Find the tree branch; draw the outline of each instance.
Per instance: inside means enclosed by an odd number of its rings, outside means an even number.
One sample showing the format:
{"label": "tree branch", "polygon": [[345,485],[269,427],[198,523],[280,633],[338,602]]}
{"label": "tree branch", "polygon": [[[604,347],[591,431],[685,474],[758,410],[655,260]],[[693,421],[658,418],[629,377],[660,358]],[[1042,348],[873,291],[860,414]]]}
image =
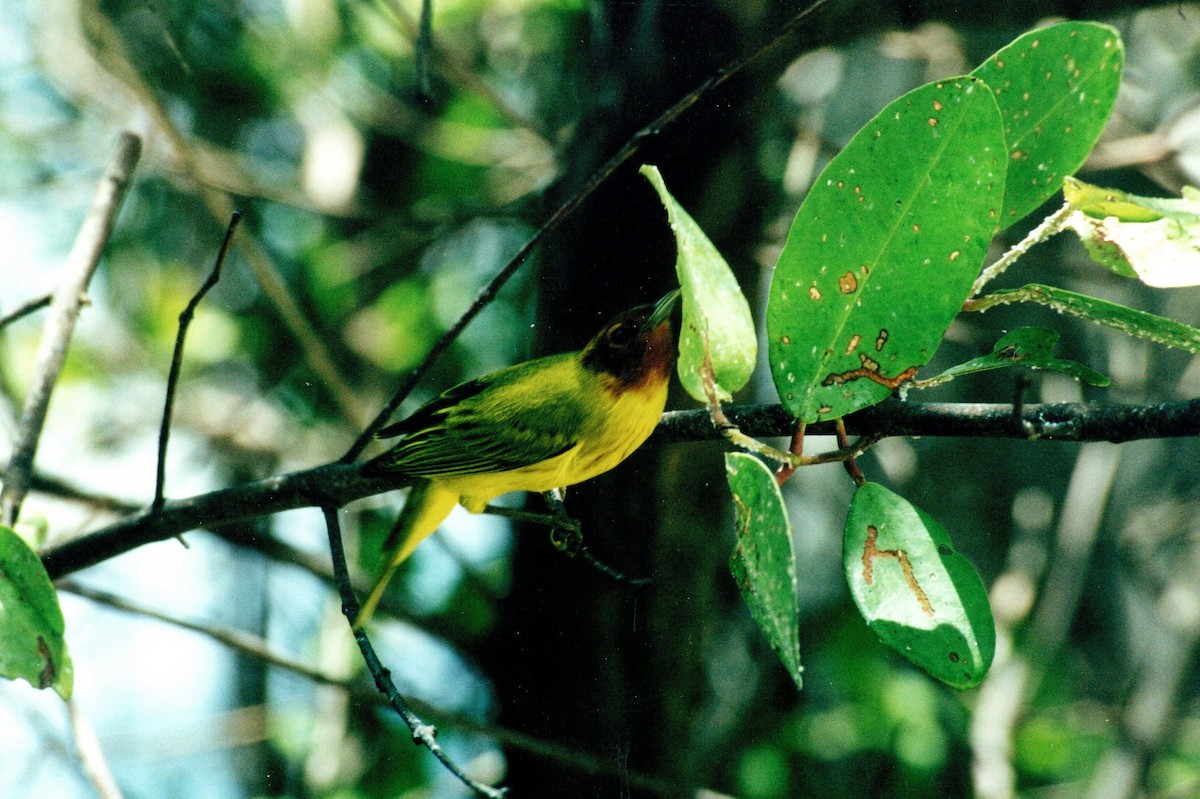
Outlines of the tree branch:
{"label": "tree branch", "polygon": [[14,524],[30,485],[35,455],[47,412],[51,395],[62,369],[87,286],[97,266],[141,154],[141,139],[127,130],[120,135],[115,156],[96,190],[93,200],[69,254],[62,278],[54,291],[39,347],[32,386],[26,398],[12,455],[5,473],[3,490],[0,494],[0,514],[7,525]]}
{"label": "tree branch", "polygon": [[[847,432],[858,435],[989,438],[1067,441],[1100,441],[1121,442],[1151,438],[1200,436],[1200,399],[1135,406],[1092,403],[1026,404],[1016,416],[1012,405],[981,403],[921,403],[890,399],[844,418]],[[341,506],[357,499],[409,485],[403,477],[366,477],[359,466],[336,463],[166,503],[159,514],[143,511],[86,535],[46,550],[41,557],[52,579],[89,567],[138,547],[192,530],[303,507],[314,507],[325,501]],[[721,432],[714,428],[706,409],[665,413],[652,439],[664,443],[721,440]],[[757,405],[727,407],[726,416],[750,436],[790,436],[796,423],[782,406]],[[835,435],[834,423],[809,424],[806,435]]]}

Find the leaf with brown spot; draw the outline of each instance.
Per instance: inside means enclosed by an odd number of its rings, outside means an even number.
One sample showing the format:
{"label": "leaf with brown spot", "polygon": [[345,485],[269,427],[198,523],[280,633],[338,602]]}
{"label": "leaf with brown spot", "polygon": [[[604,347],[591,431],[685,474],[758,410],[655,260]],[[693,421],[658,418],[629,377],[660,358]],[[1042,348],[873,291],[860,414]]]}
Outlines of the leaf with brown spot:
{"label": "leaf with brown spot", "polygon": [[[853,138],[816,181],[797,214],[773,274],[767,311],[768,347],[773,378],[785,406],[802,422],[838,417],[881,401],[931,358],[948,326],[960,309],[980,269],[995,223],[989,212],[1002,204],[1007,158],[1000,115],[990,89],[967,76],[923,86],[889,104]],[[879,344],[867,365],[853,342],[864,340]],[[939,124],[931,129],[925,118],[936,102]]]}
{"label": "leaf with brown spot", "polygon": [[52,688],[65,699],[69,698],[73,685],[73,670],[64,638],[64,622],[56,592],[39,558],[20,536],[8,527],[0,526],[0,676],[10,679],[24,679],[37,688]]}

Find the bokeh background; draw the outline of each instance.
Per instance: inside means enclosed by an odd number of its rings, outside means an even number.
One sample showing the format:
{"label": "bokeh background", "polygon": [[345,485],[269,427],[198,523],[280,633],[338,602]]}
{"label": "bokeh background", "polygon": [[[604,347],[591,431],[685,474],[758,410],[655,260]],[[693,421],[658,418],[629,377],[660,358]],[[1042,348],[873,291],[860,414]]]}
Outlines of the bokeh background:
{"label": "bokeh background", "polygon": [[[202,305],[189,337],[168,467],[167,496],[181,497],[336,459],[491,275],[633,133],[735,56],[752,52],[801,7],[789,0],[435,0],[427,86],[416,69],[416,0],[0,0],[0,314],[50,291],[120,130],[135,130],[147,144],[52,402],[37,468],[59,483],[26,502],[23,521],[60,543],[150,501],[163,392],[178,315],[209,269],[233,207],[246,213],[222,280]],[[740,603],[726,565],[733,541],[719,445],[649,445],[612,474],[572,490],[569,505],[601,560],[655,583],[641,590],[618,584],[553,550],[544,530],[458,512],[404,567],[374,637],[399,686],[440,729],[443,746],[477,778],[511,784],[514,797],[1113,797],[1200,796],[1200,448],[1194,440],[1080,444],[930,438],[886,441],[861,462],[864,470],[940,519],[989,584],[1001,636],[996,665],[982,688],[960,694],[935,683],[876,642],[855,613],[840,573],[840,528],[852,486],[838,466],[802,470],[784,490],[797,532],[805,687],[798,693]],[[1193,4],[872,2],[839,1],[661,132],[557,230],[422,382],[406,409],[462,379],[541,353],[580,347],[613,312],[658,297],[672,282],[673,246],[661,207],[635,168],[652,162],[735,268],[761,320],[761,300],[791,218],[817,172],[882,105],[921,82],[967,71],[1024,30],[1055,15],[1112,22],[1128,46],[1125,79],[1111,127],[1082,174],[1091,181],[1164,197],[1200,180],[1200,7]],[[76,742],[93,734],[124,797],[462,798],[464,791],[373,698],[332,588],[320,514],[296,511],[151,545],[72,576],[61,592],[77,683],[73,708],[23,683],[0,683],[0,797],[95,797]],[[1101,391],[1038,373],[1025,400],[1163,401],[1200,395],[1198,360],[1036,309],[1008,308],[956,322],[929,372],[988,351],[1004,329],[1035,322],[1063,332],[1062,353],[1109,373],[1114,385]],[[1200,293],[1146,289],[1093,266],[1065,235],[1023,258],[1005,283],[1050,282],[1200,324]],[[36,314],[0,331],[0,457],[6,458],[41,331]],[[370,574],[401,497],[388,494],[354,505],[343,514],[355,572]],[[927,399],[1010,401],[1014,375],[990,372],[929,393]],[[739,401],[774,401],[763,369]],[[677,390],[671,407],[693,407]]]}

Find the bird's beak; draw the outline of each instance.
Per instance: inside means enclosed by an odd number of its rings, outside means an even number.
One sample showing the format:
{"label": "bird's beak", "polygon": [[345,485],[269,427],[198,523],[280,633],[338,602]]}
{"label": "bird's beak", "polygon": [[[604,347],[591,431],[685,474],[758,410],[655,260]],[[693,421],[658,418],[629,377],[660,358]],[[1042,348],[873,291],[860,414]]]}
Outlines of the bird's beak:
{"label": "bird's beak", "polygon": [[671,316],[681,295],[680,289],[675,289],[660,299],[655,305],[650,315],[642,325],[639,331],[640,335],[645,335],[654,330]]}

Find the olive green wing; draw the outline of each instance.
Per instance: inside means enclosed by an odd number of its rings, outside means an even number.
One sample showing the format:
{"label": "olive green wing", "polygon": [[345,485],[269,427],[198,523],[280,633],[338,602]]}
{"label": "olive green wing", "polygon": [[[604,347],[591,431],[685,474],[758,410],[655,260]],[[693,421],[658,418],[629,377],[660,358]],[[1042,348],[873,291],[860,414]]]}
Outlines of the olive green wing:
{"label": "olive green wing", "polygon": [[399,424],[386,429],[384,433],[405,435],[402,441],[375,461],[375,468],[428,477],[475,474],[513,470],[542,462],[568,451],[579,443],[588,421],[589,398],[583,387],[577,357],[553,356],[506,369],[449,390]]}

